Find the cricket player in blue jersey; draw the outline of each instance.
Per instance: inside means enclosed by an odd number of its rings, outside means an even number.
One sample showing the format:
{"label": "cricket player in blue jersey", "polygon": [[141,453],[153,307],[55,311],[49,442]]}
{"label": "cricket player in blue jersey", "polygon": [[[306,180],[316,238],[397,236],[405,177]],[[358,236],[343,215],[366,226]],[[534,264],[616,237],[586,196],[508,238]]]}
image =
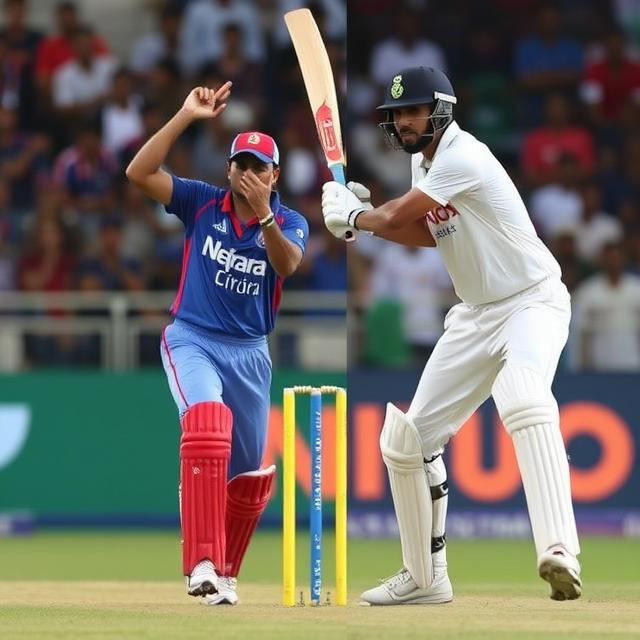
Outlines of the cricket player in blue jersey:
{"label": "cricket player in blue jersey", "polygon": [[271,376],[271,364],[266,337],[273,329],[284,279],[295,271],[301,262],[308,236],[308,224],[300,214],[282,205],[274,188],[279,176],[279,151],[273,138],[261,132],[241,132],[232,143],[228,164],[228,189],[171,175],[161,167],[174,141],[195,120],[217,117],[225,107],[232,87],[229,81],[216,90],[200,86],[191,91],[180,110],[142,147],[127,169],[127,177],[152,198],[164,204],[168,213],[178,216],[185,226],[183,265],[178,292],[171,309],[174,320],[163,332],[161,344],[162,361],[181,421],[180,464],[180,509],[183,545],[183,570],[188,579],[188,594],[205,597],[208,604],[237,604],[237,576],[250,540],[269,498],[275,467],[261,468],[267,431]]}

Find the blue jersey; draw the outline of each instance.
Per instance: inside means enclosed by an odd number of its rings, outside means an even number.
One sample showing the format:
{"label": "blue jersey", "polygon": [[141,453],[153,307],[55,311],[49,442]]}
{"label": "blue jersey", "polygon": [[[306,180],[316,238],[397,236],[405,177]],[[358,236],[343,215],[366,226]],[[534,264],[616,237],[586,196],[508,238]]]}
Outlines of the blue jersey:
{"label": "blue jersey", "polygon": [[[185,236],[182,271],[178,292],[171,309],[173,316],[208,330],[238,337],[260,337],[272,332],[280,301],[283,281],[268,261],[262,231],[256,218],[243,225],[234,211],[231,192],[199,181],[183,179],[174,176],[172,199],[166,207],[167,212],[177,215],[185,226]],[[308,224],[302,215],[280,204],[278,193],[273,192],[270,204],[278,225],[286,238],[304,250],[308,236]]]}

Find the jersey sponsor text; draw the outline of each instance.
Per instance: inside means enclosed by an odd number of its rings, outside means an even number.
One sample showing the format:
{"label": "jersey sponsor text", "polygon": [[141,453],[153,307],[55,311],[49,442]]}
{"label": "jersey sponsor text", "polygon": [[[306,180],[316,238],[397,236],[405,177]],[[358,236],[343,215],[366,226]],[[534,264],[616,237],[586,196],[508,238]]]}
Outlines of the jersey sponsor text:
{"label": "jersey sponsor text", "polygon": [[207,236],[202,251],[203,256],[208,255],[210,259],[215,261],[219,264],[224,267],[225,272],[234,271],[263,277],[266,273],[267,264],[266,260],[261,260],[247,257],[237,254],[234,248],[228,249],[224,249],[220,240],[216,241],[214,246],[212,236]]}

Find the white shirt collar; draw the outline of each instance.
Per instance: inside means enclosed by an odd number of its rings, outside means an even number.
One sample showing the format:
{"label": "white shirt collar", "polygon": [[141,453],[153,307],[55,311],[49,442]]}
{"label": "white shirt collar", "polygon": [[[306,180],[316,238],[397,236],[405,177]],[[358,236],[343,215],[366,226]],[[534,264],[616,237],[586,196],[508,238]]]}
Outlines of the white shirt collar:
{"label": "white shirt collar", "polygon": [[440,151],[449,147],[457,135],[460,133],[461,129],[454,119],[449,125],[442,136],[432,159],[430,160],[423,156],[420,165],[425,169],[429,169]]}

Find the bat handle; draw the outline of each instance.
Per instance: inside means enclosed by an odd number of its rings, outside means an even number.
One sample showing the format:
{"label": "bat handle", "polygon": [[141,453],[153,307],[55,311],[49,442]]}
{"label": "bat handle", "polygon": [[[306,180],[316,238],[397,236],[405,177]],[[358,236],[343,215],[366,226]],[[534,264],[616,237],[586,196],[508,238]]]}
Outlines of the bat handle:
{"label": "bat handle", "polygon": [[[342,163],[328,165],[331,172],[333,179],[337,182],[344,185],[346,184],[345,167]],[[343,239],[347,242],[352,242],[356,240],[356,236],[355,232],[351,231],[347,231]]]}
{"label": "bat handle", "polygon": [[346,185],[345,168],[344,164],[339,163],[335,163],[337,164],[333,164],[327,165],[330,171],[334,180],[335,181],[343,185]]}

